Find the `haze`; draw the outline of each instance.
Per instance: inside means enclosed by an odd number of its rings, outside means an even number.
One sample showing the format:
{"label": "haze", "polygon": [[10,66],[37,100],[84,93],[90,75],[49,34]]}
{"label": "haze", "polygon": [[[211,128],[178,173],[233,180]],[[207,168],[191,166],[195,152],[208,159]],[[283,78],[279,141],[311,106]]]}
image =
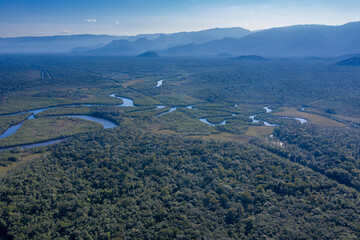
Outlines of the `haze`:
{"label": "haze", "polygon": [[293,1],[277,0],[272,1],[266,0],[244,1],[226,0],[222,1],[206,0],[194,1],[190,0],[174,1],[156,0],[152,1],[138,0],[131,1],[115,0],[103,1],[87,0],[71,1],[67,0],[61,1],[54,1],[36,0],[32,1],[18,0],[0,0],[0,37],[35,36],[85,34],[135,35],[142,33],[154,33],[161,32],[166,33],[184,31],[192,31],[220,27],[242,27],[252,30],[256,30],[274,27],[299,24],[314,24],[337,25],[359,20],[360,12],[360,2],[354,0],[334,1],[336,0],[303,1],[297,0]]}

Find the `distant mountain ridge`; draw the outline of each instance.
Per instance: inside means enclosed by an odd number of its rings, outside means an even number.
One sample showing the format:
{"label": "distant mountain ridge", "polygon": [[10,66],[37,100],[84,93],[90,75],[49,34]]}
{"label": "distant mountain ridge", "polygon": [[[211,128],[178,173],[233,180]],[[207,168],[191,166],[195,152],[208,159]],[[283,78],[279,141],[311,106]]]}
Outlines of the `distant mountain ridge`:
{"label": "distant mountain ridge", "polygon": [[350,58],[336,63],[338,64],[336,65],[340,65],[355,66],[360,66],[360,57],[352,57],[354,58]]}
{"label": "distant mountain ridge", "polygon": [[156,52],[159,56],[179,56],[198,57],[209,56],[213,57],[236,56],[261,56],[265,58],[294,58],[317,59],[328,59],[343,56],[351,56],[360,53],[360,22],[354,22],[339,26],[315,25],[301,25],[273,28],[254,32],[241,28],[219,28],[190,32],[183,32],[168,34],[140,34],[136,36],[83,35],[39,37],[5,38],[0,38],[0,54],[13,53],[68,53],[72,52],[76,54],[95,55],[135,56],[148,51]]}
{"label": "distant mountain ridge", "polygon": [[[199,44],[216,39],[220,39],[224,36],[241,37],[250,34],[250,31],[242,28],[218,28],[208,30],[189,32],[183,32],[168,34],[159,33],[151,34],[141,34],[134,36],[90,35],[92,34],[78,35],[61,35],[57,36],[29,37],[0,38],[0,54],[17,53],[58,53],[81,52],[86,52],[103,54],[132,55],[151,50],[159,50],[178,45],[190,43],[195,43]],[[106,48],[96,51],[92,51],[102,47]]]}
{"label": "distant mountain ridge", "polygon": [[164,50],[160,53],[166,55],[216,55],[220,53],[228,53],[234,55],[259,55],[267,57],[308,57],[312,56],[321,57],[331,57],[360,52],[360,22],[354,22],[339,26],[311,25],[300,25],[269,29],[252,33],[242,38],[227,38],[211,41],[207,43],[178,46]]}
{"label": "distant mountain ridge", "polygon": [[123,40],[116,40],[100,48],[88,51],[82,52],[87,54],[108,55],[138,55],[138,54],[146,51],[150,51],[155,49],[155,45],[153,41],[145,38],[141,38],[134,41],[130,41],[122,39]]}
{"label": "distant mountain ridge", "polygon": [[225,37],[235,37],[239,38],[251,34],[251,31],[241,28],[215,28],[217,29],[212,29],[195,32],[184,32],[169,34],[162,34],[157,38],[153,40],[149,40],[148,38],[139,38],[134,41],[126,40],[116,40],[101,48],[90,51],[87,53],[98,54],[125,55],[131,55],[138,54],[145,51],[156,51],[163,50],[170,47],[185,44],[199,44],[214,40],[221,39]]}
{"label": "distant mountain ridge", "polygon": [[242,55],[244,56],[239,56],[231,58],[231,59],[236,60],[254,61],[264,61],[269,60],[265,58],[257,55]]}

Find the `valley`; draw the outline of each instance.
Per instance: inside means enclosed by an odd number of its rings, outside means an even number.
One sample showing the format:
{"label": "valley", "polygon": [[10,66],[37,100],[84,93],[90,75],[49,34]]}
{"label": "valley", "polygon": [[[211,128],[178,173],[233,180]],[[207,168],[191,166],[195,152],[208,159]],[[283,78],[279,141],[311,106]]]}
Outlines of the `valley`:
{"label": "valley", "polygon": [[0,1],[0,240],[310,240],[360,240],[360,0],[337,1],[269,0],[244,1],[110,0],[45,1],[41,0]]}
{"label": "valley", "polygon": [[[109,57],[37,56],[1,56],[4,61],[0,62],[0,115],[1,136],[0,145],[0,196],[0,233],[18,238],[55,238],[59,236],[94,236],[98,239],[127,238],[139,239],[150,238],[151,233],[158,239],[183,238],[261,238],[265,233],[268,238],[338,238],[357,239],[359,230],[360,214],[357,207],[360,203],[359,172],[360,117],[357,104],[359,99],[358,68],[338,65],[334,61],[282,60],[253,61],[216,58],[202,59]],[[36,75],[42,71],[49,73]]]}

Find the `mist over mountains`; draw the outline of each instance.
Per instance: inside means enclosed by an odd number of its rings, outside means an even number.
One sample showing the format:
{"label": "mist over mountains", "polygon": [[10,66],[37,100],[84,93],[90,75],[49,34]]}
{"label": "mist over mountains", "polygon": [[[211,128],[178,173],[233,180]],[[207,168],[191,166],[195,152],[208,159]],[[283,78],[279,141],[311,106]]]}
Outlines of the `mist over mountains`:
{"label": "mist over mountains", "polygon": [[4,38],[0,38],[0,54],[19,53],[64,53],[69,52],[77,48],[80,50],[87,50],[101,47],[115,40],[126,38],[121,36],[99,35],[70,35],[68,36],[56,36],[34,37],[26,37]]}
{"label": "mist over mountains", "polygon": [[202,44],[196,44],[173,47],[162,52],[162,54],[177,55],[191,55],[195,54],[202,55],[210,55],[222,53],[229,53],[235,55],[261,55],[267,57],[309,57],[313,56],[324,57],[334,57],[342,55],[360,52],[360,21],[339,26],[309,25],[302,25],[278,28],[274,28],[253,33],[240,39],[230,38],[226,38],[221,40],[217,40]]}
{"label": "mist over mountains", "polygon": [[216,29],[212,29],[195,32],[183,32],[171,34],[160,34],[157,38],[153,40],[149,40],[149,37],[143,36],[142,38],[138,38],[134,41],[126,40],[121,40],[113,41],[107,45],[103,47],[89,52],[95,54],[128,55],[138,54],[145,51],[154,50],[162,50],[176,46],[187,44],[201,44],[205,43],[209,41],[222,39],[225,37],[240,38],[251,34],[251,31],[241,28],[218,28]]}
{"label": "mist over mountains", "polygon": [[256,32],[252,32],[243,28],[220,28],[191,32],[182,32],[170,34],[142,34],[135,36],[84,35],[37,37],[5,38],[0,39],[0,54],[19,53],[69,53],[78,54],[101,55],[135,56],[147,51],[154,51],[160,56],[186,56],[190,57],[199,56],[220,56],[257,55],[268,58],[281,58],[285,57],[298,58],[320,57],[325,58],[360,53],[360,22],[353,22],[339,26],[313,25],[300,25],[268,29]]}

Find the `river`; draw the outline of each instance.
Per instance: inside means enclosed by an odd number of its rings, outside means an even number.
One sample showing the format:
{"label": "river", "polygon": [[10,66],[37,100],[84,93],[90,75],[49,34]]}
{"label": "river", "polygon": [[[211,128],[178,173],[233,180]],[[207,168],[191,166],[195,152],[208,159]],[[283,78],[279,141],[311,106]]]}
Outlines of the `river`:
{"label": "river", "polygon": [[165,112],[162,113],[155,116],[155,117],[159,117],[172,112],[176,110],[177,108],[176,107],[172,107],[169,111]]}
{"label": "river", "polygon": [[300,122],[302,124],[309,122],[306,120],[307,119],[292,117],[285,117],[281,116],[278,118],[289,119],[296,120]]}
{"label": "river", "polygon": [[[255,115],[252,115],[249,117],[252,121],[252,123],[258,123],[261,121],[254,118],[257,116],[262,115],[267,113],[271,113],[273,110],[268,107],[264,107],[264,108],[266,112],[264,113],[259,114]],[[302,124],[309,122],[306,119],[293,117],[287,117],[279,116],[279,118],[290,119],[299,121]],[[270,126],[274,127],[278,125],[275,124],[272,124],[265,121],[263,121],[264,125],[266,126]]]}
{"label": "river", "polygon": [[[36,114],[43,112],[44,110],[62,107],[66,106],[70,107],[81,106],[102,106],[98,104],[69,104],[71,105],[66,105],[54,107],[50,107],[31,110],[24,112],[8,114],[2,116],[19,115],[17,114],[31,113],[31,115],[24,121],[7,129],[4,133],[0,134],[0,139],[4,139],[8,137],[17,132],[24,122],[28,120],[35,119]],[[86,120],[97,122],[103,125],[104,129],[115,128],[117,125],[110,121],[105,119],[86,115],[61,115],[58,117],[71,117],[80,118]],[[123,104],[117,106],[124,107],[134,107],[133,100],[126,98],[122,97],[118,97],[114,94],[111,94],[110,97],[114,97],[122,100]],[[27,145],[21,146],[23,148],[27,148],[32,147],[49,145],[55,143],[65,140],[66,139],[60,140],[52,140],[40,143],[31,144]],[[5,150],[14,149],[10,147],[8,148],[0,148],[1,151]]]}
{"label": "river", "polygon": [[97,122],[101,124],[102,124],[104,129],[109,129],[117,127],[117,125],[110,121],[105,119],[91,116],[85,115],[65,115],[61,117],[73,117],[82,119],[92,121]]}
{"label": "river", "polygon": [[[19,146],[17,146],[23,149],[28,148],[37,147],[41,146],[45,146],[61,142],[66,140],[69,138],[63,138],[61,139],[51,140],[43,142],[31,144]],[[3,148],[0,148],[0,151],[12,150],[16,148],[14,147],[7,147]]]}
{"label": "river", "polygon": [[157,84],[156,88],[160,87],[163,83],[163,81],[166,79],[161,79],[163,80],[159,80],[157,83]]}
{"label": "river", "polygon": [[219,124],[214,124],[210,122],[208,122],[206,118],[201,118],[203,119],[199,119],[200,121],[206,124],[211,126],[224,125],[226,124],[226,120],[223,121]]}
{"label": "river", "polygon": [[[109,129],[117,127],[117,125],[110,121],[105,119],[84,115],[62,115],[58,117],[72,117],[97,122],[101,124],[102,124],[104,129]],[[2,134],[0,135],[0,139],[3,139],[15,133],[21,126],[24,122],[28,120],[32,117],[31,119],[34,119],[34,115],[31,115],[28,119],[19,124],[15,126],[11,127]],[[63,139],[51,140],[47,141],[38,143],[29,144],[21,146],[19,147],[23,148],[27,148],[40,146],[44,146],[60,142],[65,140],[68,138],[61,138]],[[0,148],[0,151],[9,150],[14,149],[14,147],[8,147],[4,148]]]}
{"label": "river", "polygon": [[111,94],[108,96],[120,99],[123,101],[123,104],[117,106],[124,107],[134,107],[134,105],[133,100],[128,98],[122,97],[118,97],[114,94]]}

